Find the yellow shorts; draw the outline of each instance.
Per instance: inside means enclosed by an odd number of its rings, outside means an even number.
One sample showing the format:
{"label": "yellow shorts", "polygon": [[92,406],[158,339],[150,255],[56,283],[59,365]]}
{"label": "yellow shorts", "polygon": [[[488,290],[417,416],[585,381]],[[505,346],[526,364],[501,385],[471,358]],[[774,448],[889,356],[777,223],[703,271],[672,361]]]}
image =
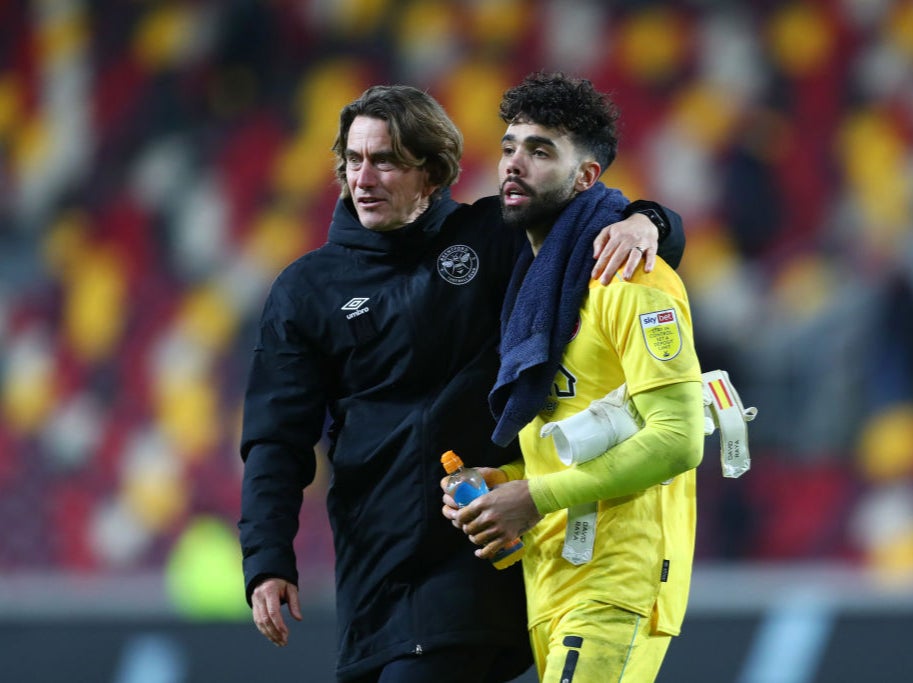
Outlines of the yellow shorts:
{"label": "yellow shorts", "polygon": [[652,635],[649,619],[611,605],[589,601],[582,603],[552,620],[539,623],[530,630],[531,641],[540,683],[650,683],[656,678],[671,640],[671,635]]}

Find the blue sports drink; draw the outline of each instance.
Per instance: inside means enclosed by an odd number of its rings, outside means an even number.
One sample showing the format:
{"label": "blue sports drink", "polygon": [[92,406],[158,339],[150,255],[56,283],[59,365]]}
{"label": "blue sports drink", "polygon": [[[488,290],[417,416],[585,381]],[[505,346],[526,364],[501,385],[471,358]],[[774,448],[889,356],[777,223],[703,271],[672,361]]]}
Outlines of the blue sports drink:
{"label": "blue sports drink", "polygon": [[[480,496],[488,493],[489,489],[482,475],[477,469],[465,467],[460,457],[453,451],[448,451],[442,455],[441,460],[445,470],[450,475],[445,490],[452,496],[459,507],[463,508]],[[499,569],[506,568],[521,559],[525,551],[523,542],[518,538],[509,545],[503,548],[490,560],[493,566]]]}

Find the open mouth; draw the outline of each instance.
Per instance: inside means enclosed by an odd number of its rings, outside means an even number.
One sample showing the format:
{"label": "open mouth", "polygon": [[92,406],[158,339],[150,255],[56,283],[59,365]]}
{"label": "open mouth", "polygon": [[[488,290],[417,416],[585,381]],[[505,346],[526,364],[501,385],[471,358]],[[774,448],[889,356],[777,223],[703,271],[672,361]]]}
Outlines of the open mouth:
{"label": "open mouth", "polygon": [[375,197],[361,197],[356,199],[356,203],[361,207],[371,209],[369,208],[374,208],[383,203],[382,199]]}
{"label": "open mouth", "polygon": [[527,200],[530,193],[518,183],[513,181],[503,183],[501,190],[502,199],[505,205],[515,205],[523,202]]}

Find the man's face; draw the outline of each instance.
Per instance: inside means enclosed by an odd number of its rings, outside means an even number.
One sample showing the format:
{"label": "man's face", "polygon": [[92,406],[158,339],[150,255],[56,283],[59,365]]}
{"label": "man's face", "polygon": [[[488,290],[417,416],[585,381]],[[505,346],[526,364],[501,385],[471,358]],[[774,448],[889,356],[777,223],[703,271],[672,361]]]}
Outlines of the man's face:
{"label": "man's face", "polygon": [[358,116],[353,120],[348,133],[346,153],[346,181],[359,219],[363,226],[371,230],[384,231],[394,230],[412,222],[425,211],[429,204],[429,198],[435,188],[429,183],[427,171],[423,168],[403,167],[395,163],[387,121],[377,118]]}
{"label": "man's face", "polygon": [[550,228],[566,204],[572,199],[576,192],[575,184],[580,166],[580,159],[577,151],[569,136],[554,129],[531,123],[518,123],[509,125],[501,143],[501,155],[499,163],[500,197],[503,217],[506,224],[526,229]]}

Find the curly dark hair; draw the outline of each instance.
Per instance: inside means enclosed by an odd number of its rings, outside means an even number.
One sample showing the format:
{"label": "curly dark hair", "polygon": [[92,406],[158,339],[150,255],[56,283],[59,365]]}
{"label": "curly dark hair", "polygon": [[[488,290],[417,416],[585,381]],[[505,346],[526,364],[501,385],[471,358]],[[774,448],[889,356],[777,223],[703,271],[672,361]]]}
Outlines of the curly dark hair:
{"label": "curly dark hair", "polygon": [[567,133],[577,147],[592,154],[604,171],[615,159],[618,142],[616,125],[619,114],[617,107],[608,95],[598,92],[589,80],[569,77],[562,73],[549,73],[540,71],[526,77],[522,83],[506,91],[501,102],[499,113],[505,123],[531,123],[557,129]]}
{"label": "curly dark hair", "polygon": [[358,115],[385,120],[389,128],[395,163],[403,167],[426,167],[431,183],[440,186],[433,196],[439,195],[443,189],[452,185],[459,177],[463,143],[462,134],[439,103],[428,93],[408,85],[378,85],[367,89],[359,98],[345,106],[341,112],[338,132],[332,148],[336,159],[335,173],[341,189],[341,197],[347,198],[349,193],[346,177],[346,151],[350,126]]}

